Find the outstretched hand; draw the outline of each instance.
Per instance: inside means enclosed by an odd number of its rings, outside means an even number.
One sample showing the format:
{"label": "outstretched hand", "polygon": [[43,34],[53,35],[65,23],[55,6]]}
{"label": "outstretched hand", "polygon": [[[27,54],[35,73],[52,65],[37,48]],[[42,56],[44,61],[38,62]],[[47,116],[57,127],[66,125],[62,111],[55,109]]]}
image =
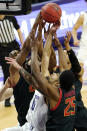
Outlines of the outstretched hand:
{"label": "outstretched hand", "polygon": [[21,68],[21,66],[17,63],[16,59],[14,59],[9,57],[5,57],[5,59],[7,62],[5,63],[12,65],[13,67],[19,71]]}
{"label": "outstretched hand", "polygon": [[69,44],[71,37],[71,32],[69,31],[67,32],[66,33],[66,37],[64,36],[65,41],[64,42],[65,47],[68,43]]}
{"label": "outstretched hand", "polygon": [[55,33],[53,41],[55,46],[58,48],[60,45],[61,47],[61,44],[59,40],[56,35]]}
{"label": "outstretched hand", "polygon": [[40,45],[42,42],[43,41],[38,40],[38,34],[35,38],[35,34],[32,33],[31,35],[30,44],[31,49],[38,49]]}

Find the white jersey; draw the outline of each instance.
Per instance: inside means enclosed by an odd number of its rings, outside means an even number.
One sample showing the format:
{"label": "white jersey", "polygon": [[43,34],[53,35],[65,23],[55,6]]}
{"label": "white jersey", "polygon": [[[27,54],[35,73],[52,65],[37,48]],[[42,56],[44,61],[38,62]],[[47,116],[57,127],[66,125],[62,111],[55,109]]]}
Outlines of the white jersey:
{"label": "white jersey", "polygon": [[24,123],[26,124],[21,127],[19,126],[11,128],[8,128],[2,131],[46,131],[46,126],[47,116],[48,108],[44,100],[44,96],[40,93],[37,91],[35,91],[34,95],[30,103],[30,105],[26,118],[28,122]]}
{"label": "white jersey", "polygon": [[79,61],[81,62],[85,62],[87,59],[87,12],[85,12],[84,15],[84,21],[82,27],[82,32],[80,42],[80,46],[78,51],[78,55],[77,56]]}
{"label": "white jersey", "polygon": [[[26,118],[29,123],[31,123],[31,124],[33,127],[32,126],[33,130],[35,126],[35,131],[41,131],[45,131],[45,127],[47,119],[47,114],[48,108],[44,100],[44,96],[40,93],[37,91],[35,91],[35,93],[31,101],[30,105]],[[37,127],[37,130],[36,129]]]}

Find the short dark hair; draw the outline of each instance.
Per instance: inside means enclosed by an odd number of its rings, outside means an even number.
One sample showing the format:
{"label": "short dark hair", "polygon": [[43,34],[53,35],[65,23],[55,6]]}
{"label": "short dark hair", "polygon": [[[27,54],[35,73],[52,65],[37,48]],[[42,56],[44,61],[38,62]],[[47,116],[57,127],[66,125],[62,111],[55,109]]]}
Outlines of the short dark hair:
{"label": "short dark hair", "polygon": [[70,90],[75,81],[75,77],[72,71],[70,70],[66,70],[64,71],[63,71],[59,77],[60,85],[61,88],[63,88],[68,91],[69,90]]}
{"label": "short dark hair", "polygon": [[86,1],[87,3],[87,0],[85,0]]}

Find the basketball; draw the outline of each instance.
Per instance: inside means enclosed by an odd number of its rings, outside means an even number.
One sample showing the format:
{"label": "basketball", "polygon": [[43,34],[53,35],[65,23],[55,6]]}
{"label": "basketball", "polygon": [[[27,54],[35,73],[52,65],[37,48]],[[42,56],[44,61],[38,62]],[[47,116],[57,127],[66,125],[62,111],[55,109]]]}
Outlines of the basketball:
{"label": "basketball", "polygon": [[55,3],[50,3],[46,4],[46,5],[42,7],[41,11],[41,15],[43,19],[44,20],[49,23],[56,23],[60,18],[62,14],[62,11],[59,5]]}

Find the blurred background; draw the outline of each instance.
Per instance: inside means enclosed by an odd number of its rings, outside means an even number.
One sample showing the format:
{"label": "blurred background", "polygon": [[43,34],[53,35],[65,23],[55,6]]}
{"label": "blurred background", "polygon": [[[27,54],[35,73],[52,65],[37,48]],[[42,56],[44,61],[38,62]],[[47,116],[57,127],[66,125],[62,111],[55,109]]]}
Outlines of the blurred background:
{"label": "blurred background", "polygon": [[[43,6],[47,3],[49,3],[53,2],[59,4],[62,10],[61,24],[60,28],[57,32],[57,35],[59,39],[63,46],[64,38],[65,34],[66,36],[66,31],[71,31],[80,14],[87,10],[87,6],[84,0],[49,0],[32,0],[32,2],[31,6],[32,10],[29,14],[25,15],[20,15],[16,16],[18,22],[21,28],[21,30],[22,32],[25,40],[29,33],[37,15]],[[17,125],[17,119],[16,115],[17,115],[14,107],[13,106],[9,108],[4,108],[3,104],[0,104],[0,122],[0,130],[6,127],[8,127]],[[84,88],[82,90],[82,94],[84,102],[86,105],[87,106],[87,89],[86,90],[87,84],[87,74],[85,74],[84,75],[84,82],[83,84]],[[0,67],[0,87],[2,87],[3,83],[3,74],[1,66]],[[77,55],[79,47],[77,47],[73,46],[73,41],[71,38],[70,44]],[[78,37],[80,40],[80,37],[82,29],[80,28],[78,31]],[[17,34],[16,29],[15,32],[16,39],[19,43],[20,44],[19,38]],[[85,62],[85,70],[87,70],[87,62]],[[56,50],[55,48],[56,57],[58,57],[58,55]],[[58,65],[58,60],[57,63]],[[1,3],[0,5],[1,7]],[[87,71],[85,72],[87,73]]]}
{"label": "blurred background", "polygon": [[[61,24],[60,28],[57,32],[57,35],[63,45],[64,38],[63,40],[63,36],[65,36],[66,32],[67,31],[71,31],[76,21],[81,13],[87,10],[87,6],[84,0],[49,0],[51,1],[45,0],[32,0],[32,6],[31,4],[32,9],[31,13],[26,15],[22,15],[16,16],[18,22],[21,28],[21,30],[24,36],[24,38],[25,40],[28,35],[30,31],[36,17],[38,13],[45,4],[48,3],[52,2],[57,3],[59,4],[62,10]],[[1,67],[0,68],[0,87],[2,86],[3,82],[3,73]],[[71,39],[70,43],[76,54],[78,53],[78,48],[80,47],[74,47],[73,44],[73,40]],[[81,27],[78,31],[78,38],[80,38],[81,31]],[[20,45],[20,42],[18,38],[17,32],[15,31],[16,38]],[[85,82],[86,84],[86,81]]]}

